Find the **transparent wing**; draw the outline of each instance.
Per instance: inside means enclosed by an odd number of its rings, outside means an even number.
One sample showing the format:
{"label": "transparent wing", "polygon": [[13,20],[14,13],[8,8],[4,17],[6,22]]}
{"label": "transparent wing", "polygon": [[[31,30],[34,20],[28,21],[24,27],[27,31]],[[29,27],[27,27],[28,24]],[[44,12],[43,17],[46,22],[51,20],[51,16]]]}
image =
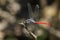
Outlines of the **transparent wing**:
{"label": "transparent wing", "polygon": [[39,19],[39,7],[38,3],[35,7],[35,9],[33,17],[36,21],[37,20]]}
{"label": "transparent wing", "polygon": [[34,16],[32,8],[29,2],[27,5],[28,6],[29,18],[33,18],[33,14]]}

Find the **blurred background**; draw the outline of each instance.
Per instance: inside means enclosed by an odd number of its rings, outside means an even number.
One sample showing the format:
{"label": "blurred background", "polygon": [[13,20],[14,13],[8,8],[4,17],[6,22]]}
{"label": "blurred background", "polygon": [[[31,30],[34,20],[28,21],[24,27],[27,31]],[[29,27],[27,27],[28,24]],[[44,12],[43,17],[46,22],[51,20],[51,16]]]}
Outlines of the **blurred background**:
{"label": "blurred background", "polygon": [[[60,0],[0,0],[0,40],[60,40]],[[39,22],[45,22],[45,24],[36,24]]]}

